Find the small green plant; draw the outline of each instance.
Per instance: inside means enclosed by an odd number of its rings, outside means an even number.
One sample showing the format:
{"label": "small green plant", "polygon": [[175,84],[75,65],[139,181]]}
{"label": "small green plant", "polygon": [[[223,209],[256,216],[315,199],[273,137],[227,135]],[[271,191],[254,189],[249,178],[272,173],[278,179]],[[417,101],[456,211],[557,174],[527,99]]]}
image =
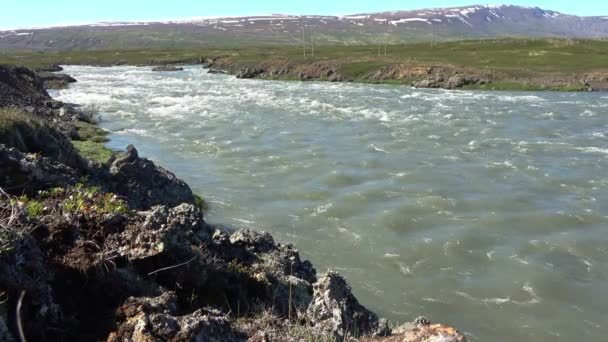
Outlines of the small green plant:
{"label": "small green plant", "polygon": [[40,215],[44,212],[44,205],[40,202],[34,199],[30,199],[26,194],[21,196],[10,200],[10,204],[14,206],[20,206],[25,212],[29,217],[36,217]]}
{"label": "small green plant", "polygon": [[30,201],[25,209],[26,213],[31,217],[37,217],[41,215],[44,211],[44,207],[43,204],[37,201]]}
{"label": "small green plant", "polygon": [[56,197],[64,194],[65,193],[65,189],[60,187],[57,187],[46,190],[40,191],[39,193],[40,197],[45,198]]}
{"label": "small green plant", "polygon": [[203,211],[205,211],[209,209],[208,203],[200,196],[195,194],[194,197],[196,206],[197,206]]}
{"label": "small green plant", "polygon": [[236,258],[229,262],[228,266],[228,270],[235,273],[248,273],[249,268],[238,260]]}
{"label": "small green plant", "polygon": [[115,195],[116,194],[102,192],[96,187],[85,187],[82,183],[77,183],[73,192],[63,201],[61,205],[64,211],[72,213],[77,213],[86,214],[90,213],[105,214],[121,214],[128,215],[132,213],[126,202]]}

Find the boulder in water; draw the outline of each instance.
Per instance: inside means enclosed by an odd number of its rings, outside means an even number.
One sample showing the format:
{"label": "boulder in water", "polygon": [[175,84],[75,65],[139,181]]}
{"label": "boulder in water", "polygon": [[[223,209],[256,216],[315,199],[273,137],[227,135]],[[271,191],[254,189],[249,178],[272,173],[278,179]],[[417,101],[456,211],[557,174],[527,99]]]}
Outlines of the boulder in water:
{"label": "boulder in water", "polygon": [[153,67],[152,71],[157,72],[168,72],[181,71],[185,70],[181,67],[169,66],[161,66],[157,67]]}

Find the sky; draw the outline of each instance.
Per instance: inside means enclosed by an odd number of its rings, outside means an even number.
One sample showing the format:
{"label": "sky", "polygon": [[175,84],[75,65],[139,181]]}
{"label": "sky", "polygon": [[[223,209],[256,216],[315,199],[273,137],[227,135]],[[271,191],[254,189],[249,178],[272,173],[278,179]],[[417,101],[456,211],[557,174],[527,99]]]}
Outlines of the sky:
{"label": "sky", "polygon": [[[335,15],[439,7],[448,7],[478,4],[485,2],[477,0],[428,0],[420,1],[392,0],[234,0],[209,1],[199,0],[30,0],[0,0],[3,2],[0,14],[0,29],[6,29],[90,23],[104,21],[139,21],[166,20],[212,16],[239,16],[276,13],[285,14],[308,14]],[[608,0],[507,0],[506,4],[536,6],[569,14],[584,15],[608,15]]]}

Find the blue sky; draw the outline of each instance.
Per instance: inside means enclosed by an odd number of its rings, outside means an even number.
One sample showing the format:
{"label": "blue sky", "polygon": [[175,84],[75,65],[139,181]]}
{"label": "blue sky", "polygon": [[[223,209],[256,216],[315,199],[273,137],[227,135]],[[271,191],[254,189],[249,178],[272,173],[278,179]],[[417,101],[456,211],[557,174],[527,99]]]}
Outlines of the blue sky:
{"label": "blue sky", "polygon": [[[233,16],[278,13],[287,14],[351,14],[365,12],[471,5],[485,2],[477,0],[435,0],[415,1],[393,0],[249,0],[234,1],[226,0],[214,1],[192,0],[25,0],[2,0],[2,10],[0,14],[0,29],[65,24],[87,23],[101,21],[128,21],[174,19],[207,16]],[[608,15],[608,0],[582,0],[578,1],[568,0],[511,0],[505,3],[517,5],[536,6],[570,14],[585,15]]]}

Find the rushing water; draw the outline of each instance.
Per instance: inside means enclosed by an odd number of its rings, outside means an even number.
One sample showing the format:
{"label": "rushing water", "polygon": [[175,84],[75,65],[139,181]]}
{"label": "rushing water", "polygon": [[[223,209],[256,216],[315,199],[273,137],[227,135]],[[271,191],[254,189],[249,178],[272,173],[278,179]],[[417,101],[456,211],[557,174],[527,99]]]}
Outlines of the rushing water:
{"label": "rushing water", "polygon": [[112,132],[109,147],[120,149],[132,143],[146,156],[175,172],[211,203],[206,220],[231,226],[265,229],[273,233],[278,240],[293,243],[322,271],[332,268],[345,275],[362,303],[394,321],[404,321],[420,315],[461,328],[474,341],[536,341],[605,340],[608,329],[608,94],[495,92],[419,90],[396,86],[240,80],[224,75],[211,75],[196,66],[177,73],[153,73],[147,68],[123,67],[108,68],[68,67],[66,71],[80,81],[68,89],[53,93],[60,101],[98,105],[103,113],[103,126]]}

